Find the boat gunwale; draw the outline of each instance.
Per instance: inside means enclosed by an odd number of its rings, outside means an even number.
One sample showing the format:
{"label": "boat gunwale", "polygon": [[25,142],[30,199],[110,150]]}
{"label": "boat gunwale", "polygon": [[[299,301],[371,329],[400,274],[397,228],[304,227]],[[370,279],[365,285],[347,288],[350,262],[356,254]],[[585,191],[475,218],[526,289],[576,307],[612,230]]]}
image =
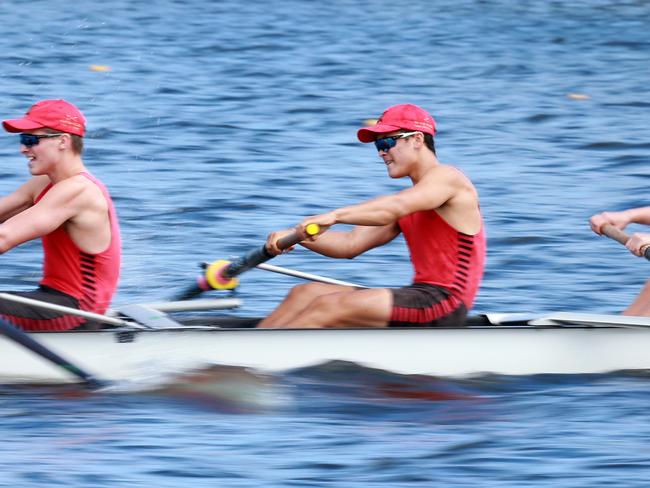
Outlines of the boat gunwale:
{"label": "boat gunwale", "polygon": [[631,325],[618,325],[614,324],[608,325],[570,324],[546,325],[519,325],[483,325],[448,327],[450,326],[438,327],[344,327],[320,328],[269,328],[204,326],[190,325],[186,326],[150,328],[124,327],[93,329],[73,329],[65,331],[32,331],[28,334],[45,334],[50,335],[100,333],[104,334],[109,333],[115,334],[124,333],[138,333],[185,332],[232,332],[255,331],[261,333],[299,331],[388,331],[392,333],[403,331],[465,331],[490,330],[557,330],[561,329],[574,330],[630,329],[635,330],[650,328],[642,325],[637,326]]}

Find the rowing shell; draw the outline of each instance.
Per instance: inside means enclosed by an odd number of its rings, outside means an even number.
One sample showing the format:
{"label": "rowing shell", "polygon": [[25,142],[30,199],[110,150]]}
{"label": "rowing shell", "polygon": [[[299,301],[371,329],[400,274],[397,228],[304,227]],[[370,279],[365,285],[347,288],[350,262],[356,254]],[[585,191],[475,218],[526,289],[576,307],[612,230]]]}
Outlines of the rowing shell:
{"label": "rowing shell", "polygon": [[[159,327],[119,327],[110,329],[29,334],[38,342],[69,359],[89,372],[107,380],[136,382],[214,364],[243,366],[266,372],[276,372],[311,366],[331,361],[348,361],[397,373],[460,377],[488,373],[511,375],[604,373],[613,371],[650,369],[650,318],[558,313],[532,320],[521,320],[515,316],[485,317],[473,322],[486,324],[455,328],[371,329],[254,329],[254,319],[222,318],[208,326],[182,325],[171,317]],[[76,380],[67,373],[5,337],[0,337],[0,383],[33,382],[67,382]]]}

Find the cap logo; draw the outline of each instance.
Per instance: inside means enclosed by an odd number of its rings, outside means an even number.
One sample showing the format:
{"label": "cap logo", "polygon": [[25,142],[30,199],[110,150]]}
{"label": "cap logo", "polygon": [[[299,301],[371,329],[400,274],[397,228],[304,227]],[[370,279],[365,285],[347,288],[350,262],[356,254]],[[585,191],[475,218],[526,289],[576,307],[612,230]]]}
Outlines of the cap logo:
{"label": "cap logo", "polygon": [[59,121],[62,126],[69,127],[80,131],[83,130],[83,124],[79,121],[79,117],[67,114]]}
{"label": "cap logo", "polygon": [[418,128],[428,129],[429,130],[433,130],[433,125],[425,121],[412,121],[413,125]]}

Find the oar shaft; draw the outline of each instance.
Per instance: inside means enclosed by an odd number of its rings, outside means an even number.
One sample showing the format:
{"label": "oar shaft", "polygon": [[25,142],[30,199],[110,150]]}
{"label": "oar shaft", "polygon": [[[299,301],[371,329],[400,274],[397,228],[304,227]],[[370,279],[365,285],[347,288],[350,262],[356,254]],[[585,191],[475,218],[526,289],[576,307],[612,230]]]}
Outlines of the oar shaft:
{"label": "oar shaft", "polygon": [[118,326],[139,327],[138,324],[134,324],[120,319],[81,310],[56,304],[41,301],[18,295],[15,295],[7,293],[0,293],[0,299],[20,303],[42,309],[61,312],[68,315],[78,316],[102,323]]}
{"label": "oar shaft", "polygon": [[[275,256],[269,252],[265,245],[252,251],[242,257],[238,258],[223,269],[223,275],[228,278],[233,278],[271,259]],[[281,250],[285,250],[297,244],[303,240],[301,236],[297,232],[293,232],[277,241],[277,247]]]}
{"label": "oar shaft", "polygon": [[[275,256],[269,253],[265,245],[264,245],[231,262],[226,266],[217,271],[226,281],[235,277],[273,258]],[[205,264],[207,270],[206,274],[199,276],[194,284],[190,285],[182,292],[173,298],[178,301],[184,301],[189,300],[198,296],[212,287],[206,278],[210,271],[208,263]],[[282,249],[286,249],[296,244],[300,241],[300,237],[296,233],[286,236],[292,238],[284,241]]]}
{"label": "oar shaft", "polygon": [[5,320],[0,319],[0,332],[12,340],[42,357],[50,361],[81,379],[91,388],[96,389],[105,386],[103,382],[94,377],[94,376],[66,360],[62,357],[44,346],[24,332],[11,324]]}
{"label": "oar shaft", "polygon": [[625,245],[629,238],[628,234],[610,224],[604,224],[602,227],[601,232],[606,236],[618,242],[623,245]]}
{"label": "oar shaft", "polygon": [[[626,245],[630,237],[628,234],[610,224],[604,224],[601,229],[602,234],[618,242],[623,245]],[[650,261],[650,246],[646,246],[643,250],[644,257]]]}
{"label": "oar shaft", "polygon": [[312,281],[351,287],[364,289],[367,288],[366,286],[330,278],[314,274],[297,271],[278,266],[262,263],[257,266],[257,268],[272,272],[286,275]]}
{"label": "oar shaft", "polygon": [[268,252],[266,246],[262,246],[261,248],[251,251],[245,255],[234,260],[222,270],[222,273],[225,278],[233,278],[256,266],[273,258],[274,256]]}
{"label": "oar shaft", "polygon": [[[197,278],[196,282],[174,297],[174,300],[182,301],[191,299],[210,289],[234,289],[237,285],[235,277],[275,257],[264,245],[231,262],[217,261],[207,266],[205,273]],[[295,231],[277,240],[276,246],[281,250],[285,250],[297,244],[303,240],[302,235]],[[316,224],[309,224],[304,228],[306,235],[315,236],[320,232],[320,227]]]}

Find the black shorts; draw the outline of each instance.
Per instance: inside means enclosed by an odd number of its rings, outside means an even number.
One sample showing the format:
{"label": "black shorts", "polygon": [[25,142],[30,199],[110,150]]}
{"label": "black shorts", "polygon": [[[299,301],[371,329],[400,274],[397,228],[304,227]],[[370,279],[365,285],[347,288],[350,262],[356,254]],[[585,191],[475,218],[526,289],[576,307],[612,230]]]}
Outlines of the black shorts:
{"label": "black shorts", "polygon": [[461,300],[452,295],[450,291],[440,286],[423,283],[415,283],[411,285],[391,290],[393,297],[393,307],[389,327],[457,327],[463,325],[467,316],[467,308]]}
{"label": "black shorts", "polygon": [[[12,301],[0,299],[0,316],[15,325],[26,330],[36,331],[41,330],[66,330],[76,327],[85,321],[83,318],[71,316],[62,312],[46,309]],[[5,293],[72,308],[79,309],[79,303],[76,298],[53,288],[41,285],[38,289],[26,292],[6,291]]]}

